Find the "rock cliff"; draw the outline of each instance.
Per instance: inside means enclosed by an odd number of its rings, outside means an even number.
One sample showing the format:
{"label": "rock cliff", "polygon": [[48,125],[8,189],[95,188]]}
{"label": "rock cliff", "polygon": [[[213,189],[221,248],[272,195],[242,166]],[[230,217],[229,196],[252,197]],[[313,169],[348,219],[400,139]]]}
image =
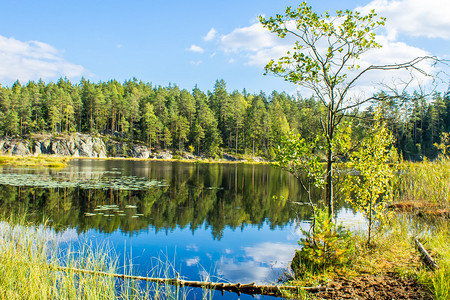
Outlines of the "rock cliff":
{"label": "rock cliff", "polygon": [[96,157],[103,158],[107,157],[107,148],[102,138],[84,134],[77,133],[72,135],[52,135],[38,134],[32,135],[26,138],[22,138],[0,137],[0,155],[21,155],[23,156],[32,155],[36,156],[40,154],[44,154],[62,156],[85,157]]}

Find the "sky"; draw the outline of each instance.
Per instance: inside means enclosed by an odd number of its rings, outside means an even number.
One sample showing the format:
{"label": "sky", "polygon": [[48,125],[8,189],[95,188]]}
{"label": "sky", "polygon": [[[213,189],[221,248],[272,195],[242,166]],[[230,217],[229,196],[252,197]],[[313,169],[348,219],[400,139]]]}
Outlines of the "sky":
{"label": "sky", "polygon": [[[224,79],[229,91],[246,89],[250,93],[284,91],[293,94],[298,86],[271,75],[264,76],[264,66],[270,59],[282,56],[292,45],[270,33],[258,23],[258,16],[262,15],[268,17],[283,12],[287,6],[297,7],[301,1],[267,0],[165,0],[95,1],[89,0],[45,1],[0,1],[0,85],[9,87],[18,79],[22,84],[32,80],[56,81],[61,77],[66,77],[76,84],[83,76],[94,82],[116,79],[121,82],[133,78],[157,85],[167,86],[174,83],[183,89],[192,90],[196,85],[203,91],[212,90],[217,79]],[[349,9],[367,13],[374,8],[378,14],[387,18],[386,26],[376,34],[383,48],[366,59],[366,64],[375,63],[401,62],[417,56],[431,55],[450,60],[450,0],[359,0],[312,0],[307,3],[318,13]],[[370,85],[374,78],[366,80],[366,86]]]}

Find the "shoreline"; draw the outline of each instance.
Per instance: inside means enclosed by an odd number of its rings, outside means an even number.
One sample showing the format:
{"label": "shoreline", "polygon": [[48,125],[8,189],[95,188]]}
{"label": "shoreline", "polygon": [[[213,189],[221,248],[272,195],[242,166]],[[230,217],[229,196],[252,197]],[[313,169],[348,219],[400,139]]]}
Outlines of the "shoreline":
{"label": "shoreline", "polygon": [[[159,158],[146,158],[124,157],[90,157],[82,156],[78,157],[68,156],[63,156],[48,154],[43,154],[38,156],[30,155],[0,155],[0,166],[8,165],[21,166],[63,167],[65,167],[72,160],[103,160],[126,161],[151,161],[192,163],[205,164],[238,164],[261,165],[269,165],[273,163],[272,161],[263,161],[241,160],[230,160],[222,159],[218,160],[210,159],[194,159],[172,158],[169,159],[165,158],[157,159]],[[65,164],[63,165],[57,165],[59,164]]]}

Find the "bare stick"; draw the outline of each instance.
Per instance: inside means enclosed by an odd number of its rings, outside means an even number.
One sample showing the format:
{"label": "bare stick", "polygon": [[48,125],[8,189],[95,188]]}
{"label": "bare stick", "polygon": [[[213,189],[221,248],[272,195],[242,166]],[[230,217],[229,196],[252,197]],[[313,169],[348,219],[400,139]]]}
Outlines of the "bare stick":
{"label": "bare stick", "polygon": [[324,286],[314,287],[282,286],[274,285],[258,285],[253,282],[249,284],[233,283],[220,283],[200,281],[190,281],[181,279],[180,280],[177,273],[177,278],[157,278],[110,273],[101,271],[97,271],[82,269],[65,267],[52,265],[47,265],[52,269],[61,271],[81,273],[86,274],[107,276],[116,278],[148,281],[162,284],[166,284],[178,286],[182,286],[195,287],[222,291],[234,292],[240,295],[241,293],[253,295],[257,294],[282,297],[282,291],[298,293],[300,291],[315,292],[328,291],[333,290]]}

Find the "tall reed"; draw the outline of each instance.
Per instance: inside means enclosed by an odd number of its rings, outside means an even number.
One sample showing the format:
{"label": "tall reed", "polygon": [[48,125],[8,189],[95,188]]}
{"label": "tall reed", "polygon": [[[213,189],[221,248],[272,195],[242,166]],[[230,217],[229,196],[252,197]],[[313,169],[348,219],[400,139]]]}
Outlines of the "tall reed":
{"label": "tall reed", "polygon": [[[176,287],[160,286],[150,283],[143,283],[131,280],[124,280],[97,274],[83,274],[70,268],[75,268],[106,272],[112,274],[118,271],[118,262],[113,253],[105,245],[99,246],[83,243],[75,248],[59,241],[61,237],[48,227],[44,226],[25,226],[23,221],[1,221],[0,226],[0,299],[139,299],[185,299],[187,291]],[[165,267],[156,267],[155,270],[163,270],[163,275],[169,276],[172,269],[170,265],[166,263]],[[130,263],[125,269],[128,275],[132,275],[133,267]],[[69,267],[63,270],[57,268],[58,266]]]}
{"label": "tall reed", "polygon": [[403,171],[400,176],[399,185],[399,200],[408,201],[424,201],[444,207],[450,207],[450,159],[443,158],[433,161],[426,160],[422,162],[407,162],[403,163]]}

